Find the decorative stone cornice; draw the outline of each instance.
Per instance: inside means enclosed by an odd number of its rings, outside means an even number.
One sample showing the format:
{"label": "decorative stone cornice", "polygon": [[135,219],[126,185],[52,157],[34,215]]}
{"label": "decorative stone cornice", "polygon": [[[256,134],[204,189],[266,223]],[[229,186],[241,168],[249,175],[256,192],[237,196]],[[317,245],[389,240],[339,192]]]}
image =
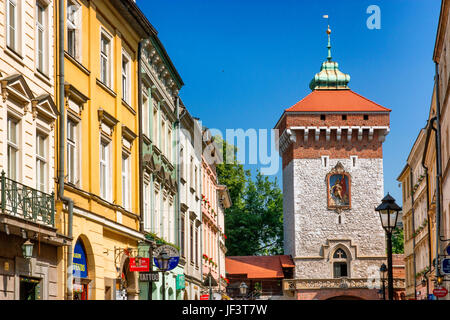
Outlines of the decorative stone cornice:
{"label": "decorative stone cornice", "polygon": [[111,136],[114,130],[114,128],[119,121],[103,109],[101,107],[98,111],[99,128],[102,132],[103,123],[104,124],[111,130],[108,134]]}
{"label": "decorative stone cornice", "polygon": [[[288,291],[300,290],[329,289],[374,289],[371,283],[372,279],[364,278],[335,278],[337,279],[330,278],[332,279],[301,279],[283,280],[283,290]],[[394,279],[394,289],[405,289],[405,279],[400,279],[396,278],[398,279]]]}

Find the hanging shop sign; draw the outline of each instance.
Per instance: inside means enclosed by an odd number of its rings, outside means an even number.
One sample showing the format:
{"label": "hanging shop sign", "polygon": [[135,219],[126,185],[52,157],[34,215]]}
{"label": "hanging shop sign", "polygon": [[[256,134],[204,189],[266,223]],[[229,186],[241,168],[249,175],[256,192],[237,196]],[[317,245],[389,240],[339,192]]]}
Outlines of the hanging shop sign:
{"label": "hanging shop sign", "polygon": [[139,275],[139,280],[142,282],[158,282],[159,280],[159,272],[154,271],[156,272],[140,272]]}
{"label": "hanging shop sign", "polygon": [[447,259],[443,259],[441,263],[441,269],[442,273],[446,274],[450,274],[450,259],[446,258]]}
{"label": "hanging shop sign", "polygon": [[160,270],[162,266],[159,265],[158,257],[163,250],[169,256],[167,271],[174,269],[178,265],[179,261],[179,253],[177,249],[169,245],[162,245],[154,250],[153,253],[155,266],[156,265]]}
{"label": "hanging shop sign", "polygon": [[87,278],[88,274],[87,273],[87,264],[86,253],[84,249],[84,247],[81,241],[77,241],[74,249],[73,260],[73,276],[77,278]]}
{"label": "hanging shop sign", "polygon": [[448,294],[448,290],[446,288],[442,287],[437,287],[439,288],[435,288],[433,291],[434,296],[441,298],[446,296]]}
{"label": "hanging shop sign", "polygon": [[206,295],[202,295],[200,296],[200,300],[209,300],[209,296],[207,293]]}
{"label": "hanging shop sign", "polygon": [[150,260],[149,258],[137,257],[135,258],[130,258],[129,269],[129,271],[134,272],[149,272]]}
{"label": "hanging shop sign", "polygon": [[183,274],[179,274],[178,276],[177,274],[176,281],[176,290],[181,290],[185,288],[185,275]]}

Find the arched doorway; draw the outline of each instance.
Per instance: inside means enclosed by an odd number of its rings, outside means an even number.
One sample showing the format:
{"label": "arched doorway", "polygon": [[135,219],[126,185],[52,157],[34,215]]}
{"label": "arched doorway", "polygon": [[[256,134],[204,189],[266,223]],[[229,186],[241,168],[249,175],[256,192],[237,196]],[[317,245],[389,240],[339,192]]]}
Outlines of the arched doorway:
{"label": "arched doorway", "polygon": [[326,299],[327,300],[365,300],[359,297],[347,295],[340,295],[342,296],[337,296]]}
{"label": "arched doorway", "polygon": [[87,300],[91,297],[90,290],[90,284],[92,275],[90,274],[89,270],[93,268],[86,249],[85,242],[79,236],[74,247],[73,258],[73,300]]}
{"label": "arched doorway", "polygon": [[135,300],[137,297],[137,289],[136,272],[131,272],[129,267],[130,263],[130,259],[128,256],[124,261],[122,267],[120,277],[120,290],[124,290],[124,298],[126,297],[127,300]]}

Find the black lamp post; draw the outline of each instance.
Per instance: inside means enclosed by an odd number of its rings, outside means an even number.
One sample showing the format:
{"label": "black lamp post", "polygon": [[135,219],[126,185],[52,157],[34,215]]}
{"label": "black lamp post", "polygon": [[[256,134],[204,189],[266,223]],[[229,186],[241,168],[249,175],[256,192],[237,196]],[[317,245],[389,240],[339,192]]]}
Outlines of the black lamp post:
{"label": "black lamp post", "polygon": [[385,264],[383,263],[380,268],[380,273],[382,284],[382,294],[383,300],[386,300],[385,291],[385,281],[387,268]]}
{"label": "black lamp post", "polygon": [[393,300],[394,293],[393,282],[393,277],[392,254],[392,232],[396,228],[398,213],[403,209],[395,203],[395,199],[388,194],[382,199],[382,203],[374,210],[379,213],[382,226],[385,231],[387,236],[388,272],[388,294],[389,300]]}
{"label": "black lamp post", "polygon": [[168,269],[169,260],[170,258],[168,254],[163,250],[162,250],[156,259],[158,263],[159,269],[161,270],[162,274],[162,278],[163,284],[162,282],[163,296],[163,300],[165,300],[165,273]]}

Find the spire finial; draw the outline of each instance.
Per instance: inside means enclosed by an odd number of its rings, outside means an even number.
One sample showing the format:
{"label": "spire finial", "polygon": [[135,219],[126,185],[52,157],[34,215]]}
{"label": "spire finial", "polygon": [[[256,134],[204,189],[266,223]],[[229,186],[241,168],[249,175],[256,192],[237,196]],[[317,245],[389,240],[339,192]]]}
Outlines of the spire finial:
{"label": "spire finial", "polygon": [[328,20],[329,18],[329,16],[327,15],[323,15],[323,18],[327,19],[328,25],[327,31],[326,32],[328,36],[328,44],[327,49],[328,47],[328,58],[327,56],[328,61],[331,61],[332,58],[331,53],[331,42],[330,37],[331,31]]}

